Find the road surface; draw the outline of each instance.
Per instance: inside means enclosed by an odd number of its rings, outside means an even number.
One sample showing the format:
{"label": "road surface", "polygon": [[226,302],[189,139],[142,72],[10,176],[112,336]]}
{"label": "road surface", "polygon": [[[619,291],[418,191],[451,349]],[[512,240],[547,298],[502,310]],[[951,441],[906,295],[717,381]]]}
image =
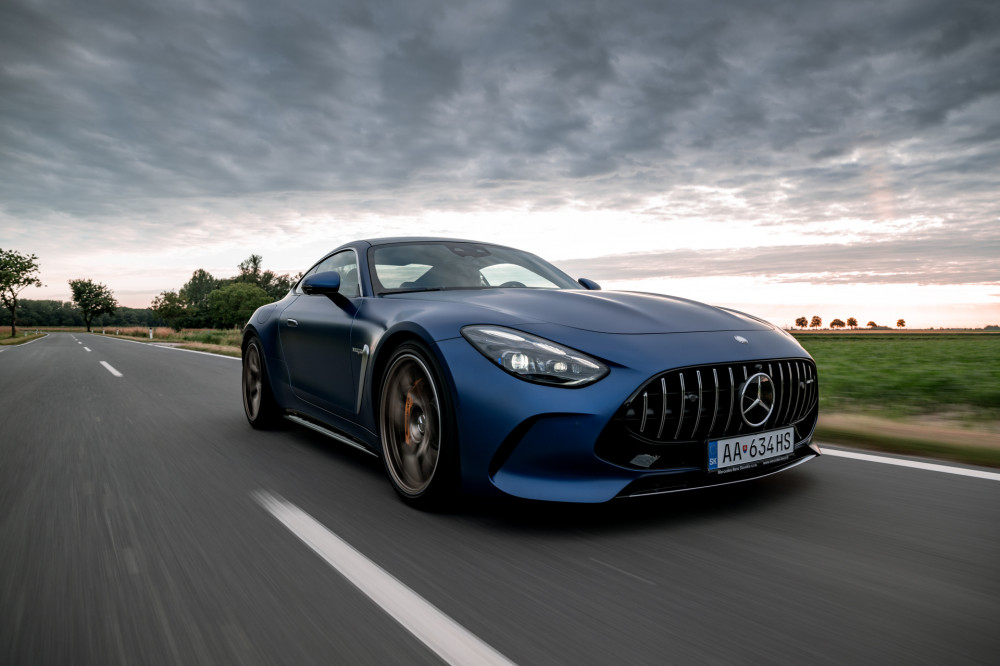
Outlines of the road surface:
{"label": "road surface", "polygon": [[453,512],[430,514],[409,509],[396,498],[377,459],[300,427],[261,433],[249,428],[241,410],[239,361],[84,334],[56,334],[0,352],[0,664],[389,664],[493,663],[539,664],[808,663],[995,663],[1000,649],[1000,477],[987,472],[977,477],[828,455],[773,477],[732,487],[590,506],[468,502]]}

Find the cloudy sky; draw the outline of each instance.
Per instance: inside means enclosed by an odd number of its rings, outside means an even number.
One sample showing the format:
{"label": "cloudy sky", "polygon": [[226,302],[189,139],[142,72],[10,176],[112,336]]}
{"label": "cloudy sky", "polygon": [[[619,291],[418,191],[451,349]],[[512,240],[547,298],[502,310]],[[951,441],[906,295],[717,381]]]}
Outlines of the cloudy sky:
{"label": "cloudy sky", "polygon": [[784,325],[805,314],[922,326],[1000,324],[1000,5],[993,0],[751,1],[504,1],[170,0],[4,0],[0,5],[0,247],[38,255],[46,288],[25,290],[22,297],[69,299],[68,278],[89,277],[111,286],[122,304],[142,308],[160,291],[179,288],[198,267],[224,278],[250,253],[263,254],[265,269],[295,273],[347,239],[389,235],[443,235],[501,242],[535,252],[573,273],[615,287],[670,293],[746,309]]}

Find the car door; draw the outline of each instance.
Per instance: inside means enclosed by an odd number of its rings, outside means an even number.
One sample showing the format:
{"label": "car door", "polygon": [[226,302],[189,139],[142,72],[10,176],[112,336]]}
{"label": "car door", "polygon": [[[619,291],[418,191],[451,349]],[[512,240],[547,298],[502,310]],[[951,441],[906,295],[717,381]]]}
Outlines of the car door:
{"label": "car door", "polygon": [[297,298],[282,312],[279,326],[282,348],[288,369],[291,387],[297,397],[331,412],[353,414],[355,410],[358,379],[352,369],[351,331],[361,297],[358,275],[358,262],[355,250],[345,250],[325,259],[308,272],[306,276],[325,271],[337,271],[341,277],[340,291],[336,296],[308,295],[301,291],[301,284],[296,288]]}

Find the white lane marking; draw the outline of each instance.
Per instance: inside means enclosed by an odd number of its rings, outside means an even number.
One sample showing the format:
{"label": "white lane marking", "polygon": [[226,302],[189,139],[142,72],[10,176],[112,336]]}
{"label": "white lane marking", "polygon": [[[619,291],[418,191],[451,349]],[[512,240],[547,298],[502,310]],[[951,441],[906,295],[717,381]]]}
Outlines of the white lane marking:
{"label": "white lane marking", "polygon": [[101,365],[102,365],[113,375],[117,377],[123,377],[122,373],[121,373],[112,366],[105,361],[100,361]]}
{"label": "white lane marking", "polygon": [[84,345],[84,349],[88,352],[89,352],[93,351],[89,348],[85,346]]}
{"label": "white lane marking", "polygon": [[77,344],[81,344],[82,346],[82,342],[81,341],[77,341]]}
{"label": "white lane marking", "polygon": [[486,664],[513,666],[512,662],[421,597],[407,586],[372,562],[350,545],[296,506],[265,491],[259,491],[253,495],[262,506],[335,569],[449,665]]}
{"label": "white lane marking", "polygon": [[205,352],[196,350],[182,349],[176,347],[151,343],[143,342],[110,336],[103,336],[107,339],[112,339],[120,341],[128,342],[154,348],[199,354],[208,355],[217,358],[224,358],[232,360],[241,361],[240,357],[231,356],[209,352]]}
{"label": "white lane marking", "polygon": [[160,345],[154,343],[150,343],[149,346],[176,351],[191,353],[207,355],[217,358],[225,358],[238,361],[242,361],[240,357],[236,357],[223,354],[219,354],[211,352],[207,352],[195,350],[184,349],[176,347]]}
{"label": "white lane marking", "polygon": [[991,480],[1000,481],[1000,473],[991,472],[909,460],[879,456],[834,449],[822,445],[823,454],[885,464],[966,476]]}

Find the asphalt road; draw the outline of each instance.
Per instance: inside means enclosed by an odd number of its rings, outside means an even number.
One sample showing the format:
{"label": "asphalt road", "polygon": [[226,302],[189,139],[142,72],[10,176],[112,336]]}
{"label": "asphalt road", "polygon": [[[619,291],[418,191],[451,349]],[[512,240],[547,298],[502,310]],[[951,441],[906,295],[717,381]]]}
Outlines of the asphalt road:
{"label": "asphalt road", "polygon": [[1000,652],[1000,481],[828,456],[758,482],[593,507],[467,502],[453,513],[427,514],[409,509],[396,499],[378,460],[298,427],[263,434],[248,427],[241,409],[239,361],[80,334],[57,334],[0,352],[0,664],[440,664],[441,658],[282,523],[260,498],[278,498],[314,519],[318,530],[335,534],[460,626],[516,664],[832,663],[995,663]]}

